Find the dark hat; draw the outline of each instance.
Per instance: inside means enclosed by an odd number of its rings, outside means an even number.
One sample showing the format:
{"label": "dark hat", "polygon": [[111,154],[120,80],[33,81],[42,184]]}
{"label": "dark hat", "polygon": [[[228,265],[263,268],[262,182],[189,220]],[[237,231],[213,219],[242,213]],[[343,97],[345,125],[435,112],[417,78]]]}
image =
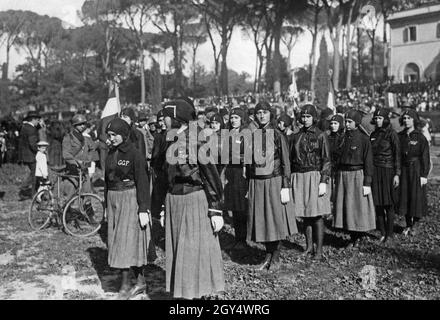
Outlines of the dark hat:
{"label": "dark hat", "polygon": [[254,114],[255,114],[260,110],[265,110],[272,111],[271,108],[272,110],[271,104],[270,106],[269,102],[265,101],[262,101],[258,103],[255,107]]}
{"label": "dark hat", "polygon": [[29,111],[24,119],[26,121],[30,119],[37,118],[41,118],[41,117],[37,111]]}
{"label": "dark hat", "polygon": [[146,112],[139,112],[138,117],[138,121],[148,121],[148,117]]}
{"label": "dark hat", "polygon": [[87,119],[85,115],[81,114],[77,114],[73,116],[72,121],[72,125],[75,126],[79,125],[84,124],[87,122]]}
{"label": "dark hat", "polygon": [[186,99],[179,99],[181,98],[175,100],[167,102],[163,108],[163,112],[164,116],[168,116],[173,119],[179,122],[184,123],[188,123],[188,122],[196,119],[196,112],[194,106],[189,103]]}
{"label": "dark hat", "polygon": [[221,108],[219,112],[220,116],[224,117],[223,116],[228,114],[229,113],[227,109],[225,108]]}
{"label": "dark hat", "polygon": [[350,109],[345,115],[345,119],[349,119],[353,120],[356,124],[357,125],[359,125],[361,123],[362,117],[362,113],[359,111],[354,109]]}
{"label": "dark hat", "polygon": [[340,127],[339,128],[340,131],[343,127],[344,129],[344,119],[341,115],[337,114],[331,117],[330,122],[335,121],[339,122]]}
{"label": "dark hat", "polygon": [[114,133],[122,136],[125,141],[128,137],[130,133],[131,128],[130,127],[125,121],[120,118],[113,118],[108,124],[106,128],[106,134],[110,131],[114,132]]}
{"label": "dark hat", "polygon": [[235,115],[239,116],[242,120],[243,122],[245,119],[245,113],[243,109],[239,107],[236,107],[231,110],[230,116]]}
{"label": "dark hat", "polygon": [[132,122],[136,122],[136,117],[135,110],[132,108],[128,107],[124,109],[121,112],[121,116],[123,115],[128,116],[131,120]]}
{"label": "dark hat", "polygon": [[287,114],[283,112],[279,117],[277,120],[278,124],[281,121],[283,121],[285,126],[287,127],[291,125],[293,121],[292,118],[287,115]]}
{"label": "dark hat", "polygon": [[320,116],[321,119],[326,119],[333,115],[334,113],[334,111],[333,110],[329,108],[326,108],[322,110]]}
{"label": "dark hat", "polygon": [[157,119],[157,120],[161,120],[159,119],[164,117],[164,113],[162,108],[161,111],[160,109],[157,113],[157,117],[156,115]]}
{"label": "dark hat", "polygon": [[420,119],[417,112],[413,109],[411,108],[408,108],[404,109],[401,115],[401,118],[403,118],[403,116],[407,115],[414,119],[415,121],[420,122]]}
{"label": "dark hat", "polygon": [[380,116],[386,118],[384,119],[389,119],[390,111],[390,109],[386,108],[380,108],[376,109],[373,115],[373,118],[376,117]]}
{"label": "dark hat", "polygon": [[300,117],[305,114],[308,114],[312,116],[313,118],[313,119],[317,120],[317,111],[315,105],[311,104],[306,104],[301,108]]}
{"label": "dark hat", "polygon": [[210,122],[215,121],[216,121],[222,124],[223,122],[223,120],[221,116],[219,115],[221,114],[215,113],[209,118],[209,120]]}

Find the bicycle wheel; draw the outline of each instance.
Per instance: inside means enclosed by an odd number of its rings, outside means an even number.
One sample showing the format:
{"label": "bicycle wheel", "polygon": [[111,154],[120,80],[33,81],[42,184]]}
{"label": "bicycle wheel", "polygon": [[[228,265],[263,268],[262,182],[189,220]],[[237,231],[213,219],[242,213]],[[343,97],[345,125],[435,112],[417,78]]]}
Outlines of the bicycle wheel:
{"label": "bicycle wheel", "polygon": [[53,196],[50,190],[41,190],[35,194],[32,200],[30,207],[28,216],[28,220],[30,227],[34,230],[40,230],[44,228],[49,224],[51,215],[53,210]]}
{"label": "bicycle wheel", "polygon": [[70,199],[64,208],[62,220],[65,231],[69,234],[78,237],[86,237],[95,234],[101,227],[104,216],[104,208],[102,199],[98,196],[94,194],[88,194],[77,195]]}

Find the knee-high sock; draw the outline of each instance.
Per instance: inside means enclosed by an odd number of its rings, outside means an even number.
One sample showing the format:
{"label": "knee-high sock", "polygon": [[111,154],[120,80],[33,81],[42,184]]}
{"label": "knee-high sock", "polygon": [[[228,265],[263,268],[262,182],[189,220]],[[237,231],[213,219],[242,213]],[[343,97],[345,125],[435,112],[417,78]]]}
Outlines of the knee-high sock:
{"label": "knee-high sock", "polygon": [[386,210],[387,212],[387,236],[389,237],[393,237],[394,227],[394,219],[395,217],[394,206],[388,206]]}
{"label": "knee-high sock", "polygon": [[376,210],[377,226],[382,236],[386,236],[385,223],[385,216],[384,207],[382,206],[376,206],[375,208]]}
{"label": "knee-high sock", "polygon": [[317,253],[322,253],[323,242],[324,236],[324,222],[322,217],[320,216],[315,218],[313,226],[313,232],[315,236],[317,249]]}

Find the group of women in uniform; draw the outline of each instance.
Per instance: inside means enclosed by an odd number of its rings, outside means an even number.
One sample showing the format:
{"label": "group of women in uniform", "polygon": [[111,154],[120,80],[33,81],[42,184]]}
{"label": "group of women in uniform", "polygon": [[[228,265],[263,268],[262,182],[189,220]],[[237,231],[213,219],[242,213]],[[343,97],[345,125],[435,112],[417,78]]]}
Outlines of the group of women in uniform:
{"label": "group of women in uniform", "polygon": [[[426,184],[430,166],[428,142],[417,128],[419,120],[417,113],[411,109],[405,110],[401,116],[402,131],[397,134],[389,124],[389,110],[377,109],[373,117],[374,131],[369,137],[360,126],[362,114],[355,110],[332,116],[328,130],[324,131],[317,127],[318,111],[314,105],[309,104],[302,107],[298,117],[299,129],[292,133],[290,120],[282,114],[283,131],[279,130],[271,105],[266,102],[259,102],[250,116],[248,110],[238,107],[230,110],[228,123],[223,123],[224,117],[216,114],[207,117],[212,131],[194,143],[189,134],[190,122],[196,120],[196,110],[190,100],[182,98],[167,102],[161,111],[168,132],[165,143],[167,160],[163,167],[166,173],[165,224],[166,288],[174,297],[190,299],[223,292],[225,288],[222,258],[218,234],[223,226],[223,211],[232,211],[236,244],[235,249],[246,249],[248,240],[265,246],[265,258],[257,268],[261,270],[277,270],[280,266],[280,242],[298,232],[297,221],[302,223],[306,239],[305,254],[316,260],[323,260],[324,216],[333,215],[333,227],[351,232],[352,245],[357,245],[364,234],[378,227],[381,233],[380,241],[385,242],[393,237],[394,216],[395,210],[406,217],[405,235],[415,234],[417,221],[426,213]],[[106,128],[112,148],[106,161],[105,193],[108,221],[108,234],[109,266],[122,269],[121,296],[128,297],[146,289],[143,267],[154,259],[154,246],[151,241],[150,191],[143,156],[129,140],[130,128],[118,119],[113,119]],[[231,151],[236,144],[239,153],[228,152],[227,163],[220,163],[221,157],[207,161],[189,161],[188,155],[197,154],[201,146],[216,135],[220,150],[228,143]],[[130,268],[137,276],[137,284],[132,289],[129,278]],[[222,141],[220,133],[223,128],[230,130],[227,141]],[[251,141],[246,141],[244,131],[251,127]],[[245,157],[247,148],[252,148],[250,160]]]}

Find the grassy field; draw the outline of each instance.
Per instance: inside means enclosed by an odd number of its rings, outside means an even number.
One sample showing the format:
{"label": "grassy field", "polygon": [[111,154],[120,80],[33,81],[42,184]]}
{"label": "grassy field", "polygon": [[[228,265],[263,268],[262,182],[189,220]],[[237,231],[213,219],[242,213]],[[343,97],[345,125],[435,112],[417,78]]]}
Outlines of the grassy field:
{"label": "grassy field", "polygon": [[[348,240],[343,233],[327,228],[325,238],[325,261],[317,263],[303,257],[304,237],[299,234],[283,242],[281,258],[283,267],[277,272],[257,272],[254,267],[263,260],[264,252],[262,245],[250,243],[247,250],[226,250],[233,242],[233,231],[229,219],[220,235],[226,280],[226,291],[222,299],[366,299],[440,299],[440,186],[435,179],[440,175],[440,165],[436,161],[428,187],[428,198],[429,214],[422,222],[418,233],[413,237],[406,238],[401,234],[404,224],[402,219],[395,221],[396,239],[392,244],[378,244],[376,231],[363,241],[359,248],[347,248]],[[69,299],[73,300],[96,299],[115,299],[120,279],[117,272],[107,266],[107,252],[104,232],[85,239],[74,238],[53,227],[37,232],[31,231],[27,223],[27,209],[31,201],[17,201],[18,185],[27,172],[23,167],[7,165],[0,169],[0,299]],[[140,295],[136,299],[171,299],[165,291],[165,257],[162,238],[156,245],[157,260],[148,267],[148,295]],[[160,236],[160,227],[155,224],[154,231]],[[433,157],[440,153],[440,148],[432,152]]]}

